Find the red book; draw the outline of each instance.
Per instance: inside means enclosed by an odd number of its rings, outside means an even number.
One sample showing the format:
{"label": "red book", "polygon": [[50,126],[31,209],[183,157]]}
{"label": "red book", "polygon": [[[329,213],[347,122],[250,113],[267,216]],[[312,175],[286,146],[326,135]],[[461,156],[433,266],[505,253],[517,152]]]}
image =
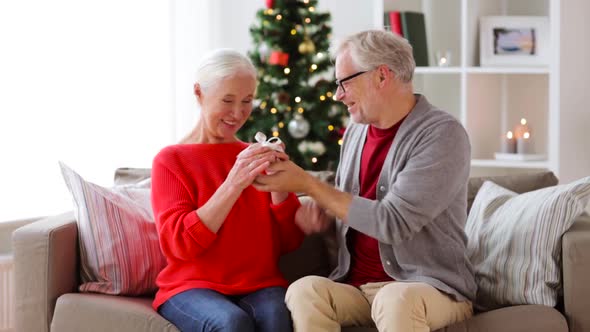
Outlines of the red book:
{"label": "red book", "polygon": [[398,11],[390,11],[389,14],[389,23],[392,32],[398,34],[399,36],[403,36],[401,24],[400,12]]}

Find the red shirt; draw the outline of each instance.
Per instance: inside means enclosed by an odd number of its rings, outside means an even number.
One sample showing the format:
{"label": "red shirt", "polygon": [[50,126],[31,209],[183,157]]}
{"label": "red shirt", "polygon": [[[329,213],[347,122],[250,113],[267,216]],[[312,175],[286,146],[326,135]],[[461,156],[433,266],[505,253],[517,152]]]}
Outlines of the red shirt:
{"label": "red shirt", "polygon": [[279,205],[272,204],[270,193],[260,192],[251,186],[247,187],[235,203],[218,232],[214,233],[207,228],[195,211],[209,200],[226,178],[234,164],[238,153],[247,147],[245,142],[222,144],[193,144],[175,145],[164,148],[154,159],[152,170],[152,205],[162,251],[167,260],[167,265],[157,277],[158,291],[152,306],[156,309],[174,295],[191,288],[209,288],[228,295],[244,294],[272,286],[287,286],[287,282],[279,271],[278,261],[281,254],[294,250],[301,245],[303,234],[293,221],[295,213],[300,204],[295,195],[291,194]]}
{"label": "red shirt", "polygon": [[[378,181],[385,159],[403,119],[390,128],[382,130],[373,126],[369,126],[367,136],[361,157],[360,178],[360,196],[368,199],[375,200]],[[378,242],[375,238],[369,236],[350,228],[347,235],[348,243],[351,253],[351,266],[348,277],[347,283],[357,287],[370,282],[390,281],[394,279],[387,275],[383,268],[379,253]]]}

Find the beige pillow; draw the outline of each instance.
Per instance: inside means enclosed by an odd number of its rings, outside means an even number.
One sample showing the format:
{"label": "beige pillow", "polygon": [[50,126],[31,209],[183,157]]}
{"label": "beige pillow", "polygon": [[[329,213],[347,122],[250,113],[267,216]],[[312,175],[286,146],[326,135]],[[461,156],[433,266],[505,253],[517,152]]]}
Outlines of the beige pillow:
{"label": "beige pillow", "polygon": [[486,181],[478,192],[468,218],[465,230],[468,237],[468,255],[474,267],[478,286],[476,306],[481,310],[487,310],[509,305],[526,304],[539,304],[554,307],[562,291],[561,268],[561,236],[570,228],[574,221],[584,213],[590,201],[590,176],[568,184],[545,188],[519,195],[492,182]]}
{"label": "beige pillow", "polygon": [[559,181],[553,172],[547,171],[549,172],[538,172],[526,174],[520,174],[499,176],[481,177],[473,177],[469,179],[468,186],[468,212],[470,210],[477,193],[485,181],[490,181],[495,183],[498,185],[517,193],[523,193],[547,187],[557,185]]}

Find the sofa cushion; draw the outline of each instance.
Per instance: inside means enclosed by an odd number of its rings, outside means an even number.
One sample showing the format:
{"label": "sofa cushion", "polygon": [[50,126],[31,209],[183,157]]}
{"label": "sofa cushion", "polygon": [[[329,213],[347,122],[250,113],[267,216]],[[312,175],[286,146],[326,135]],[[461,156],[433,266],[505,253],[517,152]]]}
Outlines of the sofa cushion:
{"label": "sofa cushion", "polygon": [[60,296],[56,304],[54,319],[51,323],[51,331],[70,332],[78,332],[82,331],[89,332],[119,331],[132,332],[179,332],[176,327],[157,313],[151,306],[152,298],[115,296],[99,294],[77,293],[71,293]]}
{"label": "sofa cushion", "polygon": [[[51,325],[51,331],[70,332],[84,331],[88,332],[121,331],[133,332],[138,331],[148,331],[178,332],[175,326],[166,320],[151,308],[151,298],[144,298],[113,296],[97,294],[65,294],[57,300],[54,318]],[[565,318],[555,309],[538,305],[526,305],[499,309],[477,315],[463,322],[446,327],[435,332],[495,331],[512,332],[526,331],[547,332],[567,332],[568,328]],[[341,332],[377,332],[377,328],[365,327],[345,327]]]}
{"label": "sofa cushion", "polygon": [[576,218],[583,214],[590,200],[590,176],[568,184],[541,189],[520,195],[488,181],[483,184],[476,197],[465,228],[468,238],[468,254],[474,267],[478,286],[476,305],[478,309],[488,310],[508,305],[525,304],[540,304],[553,307],[557,304],[557,300],[562,290],[561,273],[561,237],[571,226]]}
{"label": "sofa cushion", "polygon": [[524,174],[483,177],[473,177],[469,179],[468,188],[468,212],[470,210],[478,191],[485,181],[490,181],[517,193],[523,193],[551,186],[557,185],[558,181],[557,177],[550,171],[548,172],[543,172]]}
{"label": "sofa cushion", "polygon": [[108,294],[117,294],[138,295],[156,292],[156,277],[165,264],[165,260],[160,250],[158,237],[152,213],[150,198],[150,178],[135,185],[117,186],[109,189],[86,181],[78,174],[64,164],[60,163],[63,176],[74,200],[74,212],[78,225],[82,283],[79,287],[80,291],[96,292]]}
{"label": "sofa cushion", "polygon": [[565,317],[556,309],[540,305],[522,305],[498,309],[483,313],[478,314],[467,320],[435,331],[433,332],[486,332],[491,331],[514,332],[530,331],[541,332],[568,332],[568,326]]}

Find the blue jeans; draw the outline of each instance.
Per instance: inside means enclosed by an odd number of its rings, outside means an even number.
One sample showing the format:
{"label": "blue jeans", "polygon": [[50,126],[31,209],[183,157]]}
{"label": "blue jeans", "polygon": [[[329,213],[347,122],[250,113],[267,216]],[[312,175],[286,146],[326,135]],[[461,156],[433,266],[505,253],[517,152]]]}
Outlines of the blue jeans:
{"label": "blue jeans", "polygon": [[209,289],[191,289],[180,293],[169,299],[157,309],[159,313],[183,332],[255,332],[292,332],[291,316],[284,302],[286,290],[281,287],[269,287],[249,294],[237,296],[228,296]]}

